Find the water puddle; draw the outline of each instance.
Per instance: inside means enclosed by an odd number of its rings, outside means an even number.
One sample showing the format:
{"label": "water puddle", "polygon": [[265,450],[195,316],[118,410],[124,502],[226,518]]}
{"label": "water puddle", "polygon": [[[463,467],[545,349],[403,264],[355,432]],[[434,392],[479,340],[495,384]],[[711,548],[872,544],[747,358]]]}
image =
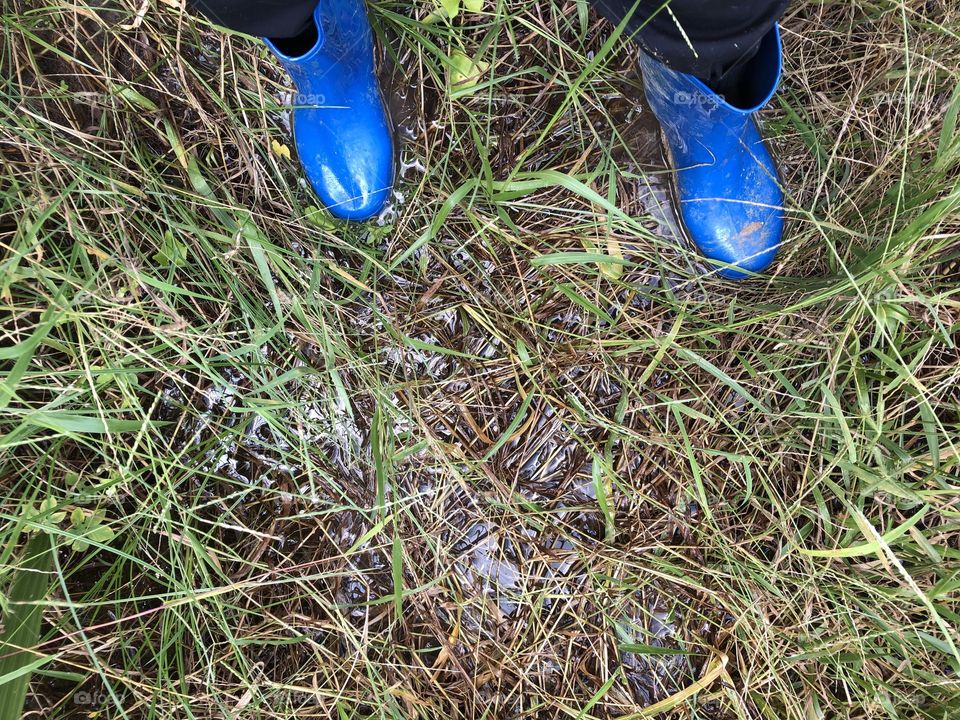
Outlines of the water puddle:
{"label": "water puddle", "polygon": [[[375,529],[376,474],[373,469],[372,416],[377,405],[393,439],[409,452],[392,467],[385,502],[423,530],[405,539],[410,557],[424,562],[417,580],[432,579],[429,619],[415,597],[405,602],[406,621],[460,633],[453,649],[463,668],[490,638],[522,637],[533,622],[584,636],[578,651],[597,667],[623,666],[633,703],[655,703],[697,675],[700,656],[685,655],[681,601],[669,588],[596,592],[595,553],[610,553],[592,475],[592,452],[607,438],[601,422],[573,421],[561,402],[537,398],[528,405],[529,424],[480,462],[520,411],[523,398],[511,366],[513,349],[463,310],[464,292],[445,292],[442,280],[454,272],[484,297],[513,301],[519,282],[531,293],[543,292],[543,279],[535,273],[522,277],[452,232],[441,234],[414,258],[426,268],[421,279],[409,274],[382,280],[392,284],[389,312],[409,319],[403,331],[415,344],[389,337],[367,299],[344,305],[347,326],[378,340],[365,356],[396,395],[372,399],[346,368],[338,368],[342,389],[332,388],[324,358],[308,343],[291,343],[303,357],[275,356],[267,346],[246,358],[256,372],[225,367],[217,379],[165,378],[154,416],[171,422],[170,446],[203,477],[223,479],[223,485],[201,481],[212,504],[218,495],[234,497],[237,517],[268,529],[261,556],[278,567],[323,560],[337,571],[324,590],[358,629],[390,632],[385,605],[393,591],[390,539]],[[655,124],[629,75],[623,91],[607,97],[603,116],[583,118],[605,135],[617,130],[613,157],[623,172],[616,180],[618,204],[661,237],[680,238]],[[380,78],[397,138],[399,188],[375,224],[385,227],[400,222],[413,185],[425,171],[423,147],[436,102],[426,84],[398,69],[417,65],[411,57],[379,58]],[[611,419],[624,391],[615,370],[605,374],[559,354],[551,368],[558,397],[574,398],[598,419]],[[588,339],[606,326],[563,298],[542,320],[543,334],[535,340],[550,352],[558,352],[573,339]],[[650,313],[657,296],[675,281],[651,270],[611,296],[606,312],[614,321],[631,312]],[[500,118],[497,168],[515,161],[519,133],[533,133],[547,115],[506,98],[517,107]],[[548,646],[563,634],[547,641],[528,672],[536,682],[560,688],[566,680],[569,648]],[[255,410],[256,384],[298,367],[308,372],[288,383],[289,407]],[[573,122],[558,124],[556,141],[565,143],[579,130]],[[613,487],[609,500],[615,507],[626,502]],[[628,473],[645,461],[639,456],[624,463]],[[478,682],[478,693],[492,692],[493,682]],[[416,419],[401,404],[415,402]],[[643,649],[678,649],[677,654]]]}

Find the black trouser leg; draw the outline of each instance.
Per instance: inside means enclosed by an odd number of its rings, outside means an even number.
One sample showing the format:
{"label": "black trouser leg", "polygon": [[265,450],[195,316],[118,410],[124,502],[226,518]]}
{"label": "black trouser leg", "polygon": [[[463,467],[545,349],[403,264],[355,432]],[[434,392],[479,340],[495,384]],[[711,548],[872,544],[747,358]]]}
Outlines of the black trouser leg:
{"label": "black trouser leg", "polygon": [[[592,4],[613,23],[618,24],[629,15],[625,33],[639,42],[646,51],[672,68],[701,78],[715,86],[753,55],[761,38],[771,29],[790,0],[591,0]],[[213,22],[244,33],[273,38],[295,38],[310,26],[311,15],[319,0],[189,0],[192,4]]]}
{"label": "black trouser leg", "polygon": [[645,51],[672,69],[699,77],[720,93],[723,86],[734,81],[738,69],[754,56],[760,41],[773,27],[788,5],[789,0],[590,0],[596,9],[616,25],[628,17],[625,34],[638,42]]}
{"label": "black trouser leg", "polygon": [[194,7],[214,23],[247,34],[275,39],[296,38],[312,27],[311,17],[319,0],[188,0],[189,4]]}

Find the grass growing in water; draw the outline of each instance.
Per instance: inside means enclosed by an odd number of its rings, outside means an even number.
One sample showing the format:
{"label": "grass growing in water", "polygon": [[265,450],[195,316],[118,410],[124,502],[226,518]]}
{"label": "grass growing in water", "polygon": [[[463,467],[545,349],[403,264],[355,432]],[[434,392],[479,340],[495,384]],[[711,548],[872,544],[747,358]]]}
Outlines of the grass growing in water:
{"label": "grass growing in water", "polygon": [[[769,278],[735,285],[702,273],[695,255],[672,238],[653,126],[641,100],[635,52],[578,2],[498,4],[425,25],[428,9],[384,1],[374,6],[402,149],[399,195],[380,225],[346,226],[325,220],[282,151],[284,77],[259,43],[213,30],[167,3],[111,2],[62,5],[8,0],[3,6],[2,103],[0,470],[4,495],[3,547],[15,548],[23,498],[46,498],[115,535],[68,551],[78,536],[67,520],[54,527],[56,581],[35,650],[57,658],[37,670],[26,703],[34,717],[175,717],[536,717],[861,718],[949,718],[957,714],[958,256],[958,12],[949,2],[796,3],[784,23],[786,82],[763,121],[777,149],[790,198],[790,235]],[[464,76],[465,57],[483,73],[449,88],[451,71]]]}

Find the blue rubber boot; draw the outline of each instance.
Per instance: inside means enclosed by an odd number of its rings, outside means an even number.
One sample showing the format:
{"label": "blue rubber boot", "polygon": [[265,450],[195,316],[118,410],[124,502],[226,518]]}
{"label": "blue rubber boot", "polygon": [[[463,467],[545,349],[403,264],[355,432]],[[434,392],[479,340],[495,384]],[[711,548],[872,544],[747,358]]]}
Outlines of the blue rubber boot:
{"label": "blue rubber boot", "polygon": [[676,192],[681,219],[691,240],[705,257],[714,261],[719,275],[732,279],[744,278],[749,274],[741,271],[760,272],[773,261],[783,233],[783,196],[775,164],[758,130],[753,114],[769,101],[779,82],[782,65],[779,28],[775,27],[762,41],[757,53],[744,67],[737,105],[727,102],[697,78],[670,69],[645,53],[640,56],[646,97],[664,132],[670,163],[676,171]]}
{"label": "blue rubber boot", "polygon": [[293,123],[294,140],[302,167],[316,194],[333,215],[350,220],[364,220],[379,213],[389,196],[393,184],[394,158],[390,128],[374,68],[372,32],[363,0],[321,0],[313,15],[317,30],[316,43],[294,56],[286,54],[279,48],[290,49],[287,41],[264,39],[292,79],[298,92],[294,100]]}

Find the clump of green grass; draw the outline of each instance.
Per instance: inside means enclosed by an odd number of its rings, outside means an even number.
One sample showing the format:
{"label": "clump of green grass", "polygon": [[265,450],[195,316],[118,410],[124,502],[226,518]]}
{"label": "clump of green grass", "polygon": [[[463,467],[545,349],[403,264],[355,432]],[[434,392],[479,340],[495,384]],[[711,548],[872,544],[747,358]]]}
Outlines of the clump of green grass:
{"label": "clump of green grass", "polygon": [[769,276],[734,286],[707,272],[674,233],[662,167],[632,48],[582,2],[492,4],[425,22],[432,8],[384,1],[370,6],[382,41],[381,64],[401,142],[399,196],[381,222],[349,227],[326,219],[282,152],[284,78],[261,44],[216,29],[166,3],[41,4],[10,0],[3,8],[0,221],[0,462],[6,578],[15,572],[24,499],[53,498],[57,509],[112,532],[68,552],[78,535],[66,519],[53,528],[55,581],[35,650],[53,658],[36,671],[26,699],[28,717],[418,717],[949,718],[957,713],[958,373],[958,12],[947,2],[796,3],[783,22],[786,62],[784,87],[763,119],[781,160],[792,220],[785,246]]}

